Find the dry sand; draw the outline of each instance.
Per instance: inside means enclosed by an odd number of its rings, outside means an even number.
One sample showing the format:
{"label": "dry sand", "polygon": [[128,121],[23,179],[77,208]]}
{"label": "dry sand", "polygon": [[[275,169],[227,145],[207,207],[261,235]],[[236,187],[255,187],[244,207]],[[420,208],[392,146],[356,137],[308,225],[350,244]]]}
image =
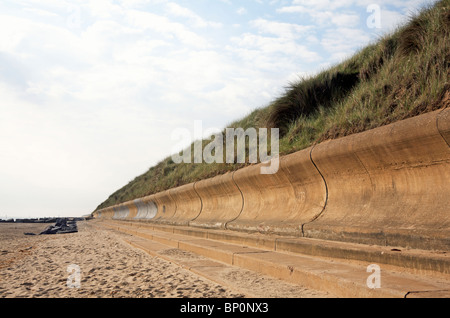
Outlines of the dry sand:
{"label": "dry sand", "polygon": [[[282,298],[323,298],[330,296],[326,293],[314,291],[239,268],[231,267],[227,274],[227,279],[231,283],[224,287],[166,260],[152,256],[139,249],[133,247],[124,241],[125,234],[95,227],[87,222],[78,222],[79,233],[59,235],[25,236],[25,232],[39,233],[49,224],[0,224],[0,298],[154,298],[238,298],[249,296],[245,291],[251,291],[251,297]],[[77,265],[80,270],[80,288],[70,288],[69,277],[75,277],[75,271],[67,272],[71,265]],[[166,252],[181,257],[200,257],[194,254],[175,249]]]}

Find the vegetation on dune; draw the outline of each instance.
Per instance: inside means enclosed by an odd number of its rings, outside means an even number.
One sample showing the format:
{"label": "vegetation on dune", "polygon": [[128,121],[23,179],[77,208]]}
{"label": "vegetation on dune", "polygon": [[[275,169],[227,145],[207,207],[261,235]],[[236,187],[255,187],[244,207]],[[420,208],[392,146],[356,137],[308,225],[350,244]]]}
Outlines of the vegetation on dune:
{"label": "vegetation on dune", "polygon": [[[347,60],[315,75],[289,84],[284,94],[276,99],[268,106],[255,110],[244,118],[228,125],[232,128],[252,128],[272,127],[280,129],[280,155],[291,153],[328,139],[333,139],[379,127],[397,121],[449,106],[450,102],[450,82],[449,78],[450,58],[450,0],[443,0],[413,16],[408,23],[363,49]],[[167,189],[239,169],[248,164],[227,164],[223,163],[203,164],[174,163],[172,159],[168,157],[114,193],[96,209],[103,208],[162,191]],[[205,140],[204,145],[211,141]]]}

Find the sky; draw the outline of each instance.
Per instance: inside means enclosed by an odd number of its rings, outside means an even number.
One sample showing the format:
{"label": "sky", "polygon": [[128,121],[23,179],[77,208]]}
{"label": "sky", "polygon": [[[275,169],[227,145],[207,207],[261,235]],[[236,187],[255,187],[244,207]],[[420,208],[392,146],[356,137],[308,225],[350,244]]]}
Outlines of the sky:
{"label": "sky", "polygon": [[180,128],[193,131],[195,121],[201,120],[203,128],[223,128],[257,108],[266,106],[283,93],[289,83],[311,75],[341,61],[395,28],[422,7],[433,2],[429,0],[341,0],[180,0],[176,1],[156,0],[1,0],[0,5],[0,218],[11,217],[78,216],[90,213],[111,194],[163,159],[173,154],[179,141],[174,139],[173,132]]}

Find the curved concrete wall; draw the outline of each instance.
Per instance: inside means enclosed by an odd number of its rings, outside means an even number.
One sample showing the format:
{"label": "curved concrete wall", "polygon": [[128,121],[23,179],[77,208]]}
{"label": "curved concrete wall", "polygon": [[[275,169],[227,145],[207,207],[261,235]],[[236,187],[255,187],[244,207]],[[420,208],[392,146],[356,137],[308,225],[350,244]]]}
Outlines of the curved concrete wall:
{"label": "curved concrete wall", "polygon": [[133,201],[135,202],[134,203],[137,208],[137,213],[135,217],[132,219],[143,219],[146,217],[147,213],[146,205],[143,201],[143,199],[137,199]]}
{"label": "curved concrete wall", "polygon": [[118,219],[120,216],[119,209],[118,205],[117,207],[113,207],[113,214],[112,219]]}
{"label": "curved concrete wall", "polygon": [[440,133],[443,138],[450,147],[450,109],[448,108],[440,112],[437,117],[437,126]]}
{"label": "curved concrete wall", "polygon": [[224,228],[227,222],[234,220],[240,215],[243,205],[243,198],[239,189],[236,185],[233,179],[233,173],[225,173],[227,174],[216,176],[216,177],[200,181],[195,184],[195,189],[202,201],[202,213],[188,224],[192,226],[210,228]]}
{"label": "curved concrete wall", "polygon": [[114,212],[114,214],[113,219],[120,220],[124,220],[128,218],[130,214],[130,208],[123,204],[113,208]]}
{"label": "curved concrete wall", "polygon": [[170,193],[170,190],[169,190],[154,194],[154,201],[157,207],[157,211],[156,215],[152,220],[153,222],[166,224],[170,224],[172,219],[176,213],[177,207],[176,203]]}
{"label": "curved concrete wall", "polygon": [[98,211],[95,213],[94,212],[94,217],[98,218],[107,219],[112,219],[114,215],[114,211],[113,207],[109,207]]}
{"label": "curved concrete wall", "polygon": [[280,158],[280,168],[276,174],[261,174],[261,168],[263,164],[254,165],[240,170],[235,173],[235,180],[244,197],[244,207],[239,217],[234,221],[227,224],[227,228],[237,230],[268,232],[297,235],[301,235],[301,229],[303,224],[311,221],[318,217],[323,210],[326,202],[326,187],[322,177],[311,161],[310,156],[311,148]]}
{"label": "curved concrete wall", "polygon": [[147,197],[127,202],[116,206],[110,207],[97,211],[93,214],[95,218],[104,219],[114,219],[123,220],[127,219],[142,220],[149,220],[154,218],[157,213],[157,209],[156,205],[153,201],[153,196],[149,196],[151,197]]}
{"label": "curved concrete wall", "polygon": [[135,206],[136,204],[137,210],[137,215],[133,218],[136,220],[150,220],[152,219],[156,216],[157,212],[157,208],[156,204],[152,201],[152,197],[145,197],[147,198],[138,199],[134,201]]}
{"label": "curved concrete wall", "polygon": [[133,219],[137,216],[138,212],[138,208],[135,201],[137,200],[133,200],[133,201],[128,202],[123,205],[127,208],[128,208],[129,212],[127,219]]}
{"label": "curved concrete wall", "polygon": [[[210,228],[226,228],[234,230],[296,235],[316,238],[385,245],[394,245],[424,248],[450,249],[450,109],[443,109],[365,132],[326,142],[281,158],[279,172],[272,175],[261,175],[260,170],[262,164],[250,166],[240,170],[153,195],[147,202],[155,202],[157,209],[151,222],[170,224],[179,224]],[[133,203],[136,209],[121,206],[100,210],[102,218],[115,218],[140,217],[140,203]]]}
{"label": "curved concrete wall", "polygon": [[202,209],[202,202],[199,196],[194,188],[194,183],[184,185],[170,190],[170,194],[175,202],[176,207],[176,211],[174,215],[168,221],[168,223],[178,225],[188,225],[190,221],[196,218],[200,213]]}
{"label": "curved concrete wall", "polygon": [[449,186],[450,174],[450,150],[437,126],[438,118],[442,118],[441,110],[362,133],[320,144],[312,151],[312,158],[326,180],[328,188],[328,198],[326,210],[317,220],[304,226],[305,236],[357,242],[422,247],[448,248],[448,239],[450,235],[450,190]]}
{"label": "curved concrete wall", "polygon": [[111,207],[110,209],[109,207],[107,214],[103,217],[108,218],[112,219],[114,217],[115,211],[113,207]]}

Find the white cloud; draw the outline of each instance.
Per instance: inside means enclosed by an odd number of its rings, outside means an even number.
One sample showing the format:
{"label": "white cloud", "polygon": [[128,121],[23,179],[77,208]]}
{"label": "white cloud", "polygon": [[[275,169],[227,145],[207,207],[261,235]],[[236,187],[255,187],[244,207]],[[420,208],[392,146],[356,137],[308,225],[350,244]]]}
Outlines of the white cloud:
{"label": "white cloud", "polygon": [[407,18],[411,13],[413,8],[418,9],[422,4],[434,2],[417,0],[405,1],[398,0],[392,1],[382,0],[375,3],[380,9],[381,28],[375,29],[369,27],[367,20],[374,13],[368,11],[369,6],[375,4],[370,0],[345,0],[341,1],[323,0],[293,0],[290,4],[281,6],[277,9],[277,13],[284,15],[295,15],[300,16],[315,27],[307,38],[311,40],[310,43],[320,43],[325,52],[323,55],[328,55],[329,60],[326,64],[333,62],[340,61],[353,53],[358,49],[366,45],[377,36],[391,31],[397,26],[405,22]]}
{"label": "white cloud", "polygon": [[308,32],[314,28],[311,26],[307,26],[289,23],[285,23],[273,21],[266,20],[261,18],[256,20],[250,21],[250,25],[255,28],[257,28],[260,33],[265,33],[269,34],[274,35],[280,38],[293,39],[297,39],[304,36]]}
{"label": "white cloud", "polygon": [[363,47],[362,43],[368,43],[371,39],[369,35],[365,32],[361,30],[352,28],[340,27],[342,28],[331,29],[326,32],[322,38],[321,43],[324,48],[331,54],[330,60],[332,61],[339,62],[353,54],[355,51]]}
{"label": "white cloud", "polygon": [[144,12],[135,10],[127,11],[127,22],[134,27],[145,30],[150,30],[155,32],[159,35],[162,35],[169,39],[175,38],[182,43],[185,44],[200,48],[205,48],[209,45],[207,41],[196,33],[190,30],[180,23],[170,21],[168,18],[148,12]]}
{"label": "white cloud", "polygon": [[278,10],[279,13],[297,13],[306,14],[310,16],[318,27],[322,28],[330,25],[341,26],[353,27],[357,25],[360,20],[360,16],[354,12],[341,12],[329,10],[329,7],[324,6],[324,10],[319,9],[316,7],[294,6],[287,7],[283,7]]}
{"label": "white cloud", "polygon": [[359,24],[360,20],[360,16],[354,13],[343,13],[341,14],[332,15],[331,18],[331,22],[337,26],[340,27],[355,27]]}
{"label": "white cloud", "polygon": [[380,19],[381,17],[381,26],[382,32],[388,32],[392,31],[397,27],[405,23],[406,23],[409,18],[409,14],[402,14],[398,12],[390,10],[381,10]]}
{"label": "white cloud", "polygon": [[247,9],[243,7],[241,7],[235,12],[239,15],[245,15],[247,13]]}
{"label": "white cloud", "polygon": [[227,46],[227,49],[235,54],[246,63],[250,63],[267,72],[289,74],[300,65],[318,61],[320,57],[318,53],[306,47],[302,38],[310,38],[310,33],[314,28],[310,26],[274,21],[261,18],[249,21],[249,26],[257,31],[255,33],[246,32],[231,38],[232,45]]}
{"label": "white cloud", "polygon": [[270,54],[279,53],[284,54],[288,56],[292,56],[301,57],[308,61],[312,61],[318,58],[317,53],[310,51],[305,47],[296,43],[296,42],[287,40],[282,38],[266,37],[247,33],[238,38],[233,38],[232,41],[238,45],[238,47],[248,48],[252,48],[260,51],[261,56],[266,56]]}
{"label": "white cloud", "polygon": [[25,8],[24,10],[25,12],[29,12],[35,15],[41,16],[47,18],[52,18],[59,17],[59,15],[53,12],[36,8]]}
{"label": "white cloud", "polygon": [[192,11],[175,3],[171,2],[166,4],[166,6],[169,13],[174,16],[187,18],[190,22],[192,26],[199,28],[203,28],[208,27],[218,28],[222,27],[222,24],[217,22],[207,21],[202,18],[198,15]]}

